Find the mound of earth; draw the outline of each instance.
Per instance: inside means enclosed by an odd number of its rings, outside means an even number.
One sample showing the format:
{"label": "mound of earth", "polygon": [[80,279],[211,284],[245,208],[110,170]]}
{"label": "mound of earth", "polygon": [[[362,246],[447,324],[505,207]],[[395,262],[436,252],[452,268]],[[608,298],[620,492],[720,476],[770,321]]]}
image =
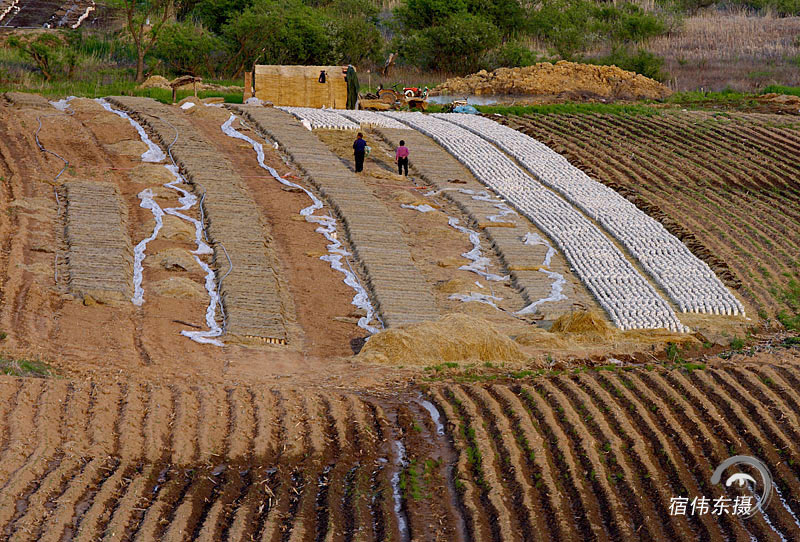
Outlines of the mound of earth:
{"label": "mound of earth", "polygon": [[[148,78],[136,88],[138,89],[159,88],[167,90],[171,90],[171,81],[160,75],[155,75]],[[226,86],[209,83],[197,82],[197,91],[239,92],[243,92],[243,87],[239,86]],[[178,87],[178,90],[194,90],[194,85],[189,83]]]}
{"label": "mound of earth", "polygon": [[448,80],[434,89],[432,94],[451,95],[473,94],[478,95],[507,95],[560,96],[576,99],[594,98],[635,100],[644,99],[665,99],[672,92],[663,84],[639,74],[621,69],[615,66],[601,66],[560,61],[554,64],[546,62],[527,67],[517,68],[500,68],[492,72],[484,70],[462,78],[455,78]]}

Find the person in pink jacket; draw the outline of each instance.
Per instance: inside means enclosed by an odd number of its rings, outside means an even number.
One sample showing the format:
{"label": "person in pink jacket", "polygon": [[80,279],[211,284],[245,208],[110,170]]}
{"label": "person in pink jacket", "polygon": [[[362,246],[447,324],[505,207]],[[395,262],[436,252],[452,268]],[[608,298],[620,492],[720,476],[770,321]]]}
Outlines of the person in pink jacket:
{"label": "person in pink jacket", "polygon": [[399,146],[396,151],[396,157],[395,159],[398,166],[398,174],[408,176],[409,153],[409,149],[405,145],[405,141],[401,139]]}

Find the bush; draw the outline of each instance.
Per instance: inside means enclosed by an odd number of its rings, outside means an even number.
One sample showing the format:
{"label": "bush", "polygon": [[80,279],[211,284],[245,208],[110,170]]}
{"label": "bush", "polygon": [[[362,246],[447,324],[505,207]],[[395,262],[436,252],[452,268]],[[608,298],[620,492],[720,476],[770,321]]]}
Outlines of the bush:
{"label": "bush", "polygon": [[7,46],[18,51],[34,62],[46,81],[51,81],[54,77],[63,76],[70,80],[79,64],[79,57],[76,51],[67,47],[59,34],[48,33],[46,34],[39,34],[34,37],[27,36],[23,37],[17,36],[10,36],[6,42]]}
{"label": "bush", "polygon": [[601,65],[614,65],[622,69],[638,73],[658,81],[663,81],[667,78],[663,71],[664,59],[642,48],[634,52],[629,51],[626,47],[620,46],[614,48],[609,55],[595,59],[587,60],[591,63]]}
{"label": "bush", "polygon": [[543,60],[538,55],[525,46],[517,42],[508,42],[494,52],[490,59],[489,63],[491,68],[506,67],[521,67],[530,66]]}

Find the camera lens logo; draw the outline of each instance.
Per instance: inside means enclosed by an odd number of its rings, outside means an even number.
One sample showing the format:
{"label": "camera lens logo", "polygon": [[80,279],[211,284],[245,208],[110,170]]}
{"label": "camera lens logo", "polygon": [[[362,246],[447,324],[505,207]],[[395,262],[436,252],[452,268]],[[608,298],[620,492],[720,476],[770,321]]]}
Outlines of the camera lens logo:
{"label": "camera lens logo", "polygon": [[[756,500],[749,512],[740,517],[749,518],[767,507],[772,494],[772,487],[773,483],[771,474],[764,463],[755,457],[742,455],[737,455],[726,460],[715,469],[711,479],[712,484],[716,485],[720,484],[724,473],[732,467],[737,467],[740,472],[734,472],[726,479],[724,486],[730,490],[737,492],[748,491]],[[755,478],[746,472],[741,472],[743,470],[754,471]]]}

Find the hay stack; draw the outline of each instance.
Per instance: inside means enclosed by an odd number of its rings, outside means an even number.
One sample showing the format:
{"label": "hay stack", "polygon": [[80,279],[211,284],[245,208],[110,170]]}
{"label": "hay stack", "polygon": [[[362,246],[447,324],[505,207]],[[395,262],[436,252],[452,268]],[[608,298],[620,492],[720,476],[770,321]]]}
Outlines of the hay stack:
{"label": "hay stack", "polygon": [[612,336],[615,332],[605,319],[596,311],[576,311],[564,314],[554,321],[550,331],[553,333],[569,333],[585,335],[592,335],[606,338]]}
{"label": "hay stack", "polygon": [[505,362],[516,362],[525,361],[526,357],[511,339],[497,331],[491,323],[480,318],[459,314],[450,314],[436,321],[418,323],[387,330],[374,335],[367,342],[358,357],[362,361],[387,364],[428,365],[446,362],[476,361]]}
{"label": "hay stack", "polygon": [[639,74],[621,69],[615,66],[600,66],[562,61],[555,64],[546,62],[523,68],[500,68],[492,72],[484,70],[462,78],[451,79],[435,88],[432,94],[453,95],[510,95],[555,96],[563,95],[572,99],[584,97],[610,99],[638,100],[643,99],[665,99],[672,92],[663,84]]}

